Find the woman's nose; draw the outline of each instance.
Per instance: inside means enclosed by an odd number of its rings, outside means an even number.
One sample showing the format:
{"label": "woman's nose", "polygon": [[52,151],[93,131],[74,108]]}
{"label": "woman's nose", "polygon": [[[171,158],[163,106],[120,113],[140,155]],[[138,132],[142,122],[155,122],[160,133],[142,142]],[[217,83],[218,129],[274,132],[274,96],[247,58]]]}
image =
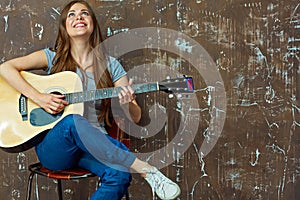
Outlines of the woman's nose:
{"label": "woman's nose", "polygon": [[77,20],[79,20],[83,19],[83,18],[81,14],[77,14],[77,18],[76,16]]}

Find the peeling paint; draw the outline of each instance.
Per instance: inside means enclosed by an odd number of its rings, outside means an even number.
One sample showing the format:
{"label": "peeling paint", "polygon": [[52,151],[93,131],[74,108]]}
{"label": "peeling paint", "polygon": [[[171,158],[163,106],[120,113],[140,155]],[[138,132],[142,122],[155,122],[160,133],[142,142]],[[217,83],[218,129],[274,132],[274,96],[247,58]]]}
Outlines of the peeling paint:
{"label": "peeling paint", "polygon": [[[173,164],[161,170],[180,185],[182,192],[180,199],[286,199],[296,200],[300,198],[300,194],[297,190],[300,182],[299,138],[300,120],[300,71],[300,5],[298,0],[258,1],[218,1],[201,0],[185,1],[181,0],[167,1],[148,1],[97,0],[90,3],[96,12],[104,38],[138,27],[160,27],[169,28],[185,34],[200,44],[209,54],[216,64],[225,84],[227,99],[227,112],[215,106],[213,94],[219,88],[205,83],[201,74],[197,72],[188,59],[184,60],[181,55],[176,55],[153,48],[151,35],[145,35],[149,42],[147,48],[120,58],[126,70],[130,70],[137,63],[146,63],[163,64],[173,71],[192,76],[195,84],[195,93],[198,98],[199,107],[195,108],[190,94],[167,94],[157,93],[137,96],[145,114],[141,123],[145,126],[140,129],[141,139],[131,138],[131,149],[135,152],[147,152],[164,147],[176,134],[189,135],[189,125],[199,122],[199,129],[191,147],[184,154],[175,148],[171,149],[169,156],[175,160]],[[56,24],[65,1],[34,1],[6,0],[0,2],[1,17],[0,56],[0,63],[15,57],[27,54],[41,48],[52,47],[57,33]],[[27,166],[37,160],[34,150],[13,155],[1,152],[0,193],[11,199],[24,199],[28,174]],[[157,102],[166,114],[173,117],[171,122],[167,122],[154,138],[149,137],[150,133],[147,126],[149,113],[153,114],[151,106]],[[95,189],[97,181],[89,179],[88,184],[81,186],[80,181],[68,183],[63,195],[68,199],[86,199]],[[203,141],[210,142],[216,137],[214,130],[219,127],[209,128],[209,123],[219,120],[211,113],[226,114],[226,122],[221,136],[213,150],[205,158],[200,150]],[[155,199],[148,185],[142,180],[134,176],[129,191],[133,199]],[[57,198],[56,184],[52,181],[38,179],[34,194],[41,199],[52,199]],[[140,78],[145,82],[154,79],[164,78],[170,73],[158,66],[146,70]],[[195,49],[189,42],[179,37],[173,41],[160,40],[162,45],[168,42],[172,43],[183,53],[193,55]],[[149,77],[152,71],[161,71],[161,77]],[[181,148],[186,144],[181,140],[176,147]],[[1,123],[0,129],[5,129],[5,123]],[[151,160],[155,154],[151,154],[146,160]],[[179,123],[183,124],[179,132]],[[158,161],[164,163],[165,158]]]}

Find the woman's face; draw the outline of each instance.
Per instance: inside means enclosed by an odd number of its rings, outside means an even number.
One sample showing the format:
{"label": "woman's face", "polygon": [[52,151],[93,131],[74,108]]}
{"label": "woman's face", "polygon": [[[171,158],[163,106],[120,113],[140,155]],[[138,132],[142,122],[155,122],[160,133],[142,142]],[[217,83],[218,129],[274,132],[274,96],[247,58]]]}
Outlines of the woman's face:
{"label": "woman's face", "polygon": [[89,39],[89,37],[93,31],[94,28],[92,18],[90,15],[90,12],[86,6],[82,4],[78,3],[77,3],[72,6],[68,12],[66,20],[66,29],[70,37],[73,38],[85,36]]}

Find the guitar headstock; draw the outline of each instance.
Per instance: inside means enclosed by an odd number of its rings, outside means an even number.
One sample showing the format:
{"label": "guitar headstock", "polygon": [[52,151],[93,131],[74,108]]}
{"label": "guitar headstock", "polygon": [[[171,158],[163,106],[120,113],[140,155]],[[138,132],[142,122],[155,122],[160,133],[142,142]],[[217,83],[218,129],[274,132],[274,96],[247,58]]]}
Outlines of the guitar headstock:
{"label": "guitar headstock", "polygon": [[159,87],[159,90],[168,93],[190,93],[194,92],[194,88],[193,79],[192,77],[181,77],[183,78],[179,78],[167,79],[163,81],[158,83]]}

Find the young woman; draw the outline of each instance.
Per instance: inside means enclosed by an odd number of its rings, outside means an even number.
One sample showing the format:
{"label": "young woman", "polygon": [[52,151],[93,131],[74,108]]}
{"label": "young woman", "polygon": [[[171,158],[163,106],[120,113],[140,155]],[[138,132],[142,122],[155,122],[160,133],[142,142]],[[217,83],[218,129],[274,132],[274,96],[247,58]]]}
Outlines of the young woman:
{"label": "young woman", "polygon": [[[134,92],[130,86],[133,82],[128,80],[125,71],[117,60],[106,55],[96,48],[102,41],[100,29],[94,13],[88,3],[84,1],[72,1],[65,6],[61,13],[59,24],[59,30],[54,49],[43,49],[32,53],[26,56],[13,59],[4,63],[0,67],[0,75],[12,86],[50,114],[56,114],[62,111],[68,104],[63,95],[40,93],[21,76],[20,71],[42,69],[51,74],[63,71],[74,71],[81,77],[84,89],[91,90],[96,88],[115,87],[121,87],[122,91],[118,95],[121,106],[132,121],[137,122],[141,119],[141,110],[135,99]],[[121,199],[130,183],[132,177],[128,170],[133,170],[141,174],[151,186],[152,190],[162,199],[175,199],[180,193],[180,187],[166,177],[154,167],[140,160],[121,143],[106,135],[103,125],[110,111],[110,100],[102,100],[100,104],[96,102],[86,102],[84,117],[76,114],[68,115],[58,122],[35,148],[39,159],[44,166],[50,169],[64,169],[79,166],[89,170],[98,175],[102,183],[90,199],[95,200],[116,200]]]}

